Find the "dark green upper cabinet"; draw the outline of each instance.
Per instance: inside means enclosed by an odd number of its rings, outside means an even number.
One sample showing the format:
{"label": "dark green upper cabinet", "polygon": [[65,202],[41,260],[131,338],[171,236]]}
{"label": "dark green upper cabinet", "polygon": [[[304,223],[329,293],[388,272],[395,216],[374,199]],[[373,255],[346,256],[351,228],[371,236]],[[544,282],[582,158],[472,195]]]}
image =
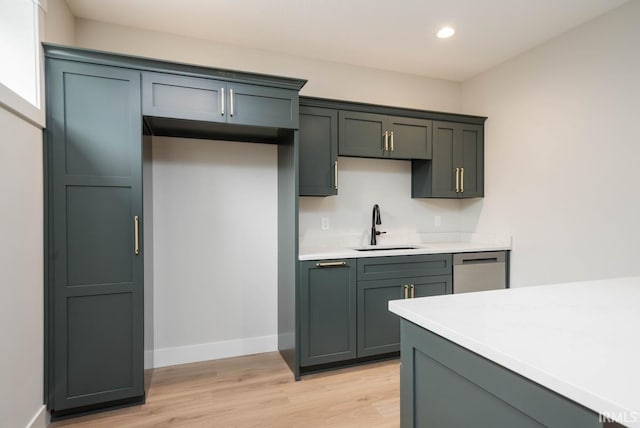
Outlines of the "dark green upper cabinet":
{"label": "dark green upper cabinet", "polygon": [[299,196],[323,196],[336,195],[338,190],[338,161],[337,157],[338,137],[338,110],[313,107],[307,107],[303,105],[300,108],[299,151]]}
{"label": "dark green upper cabinet", "polygon": [[431,159],[431,121],[417,118],[394,116],[353,111],[339,111],[339,154],[345,156],[402,159]]}
{"label": "dark green upper cabinet", "polygon": [[388,150],[388,140],[387,142],[387,151],[384,145],[384,135],[386,123],[386,117],[382,115],[350,111],[339,111],[339,155],[344,156],[369,157],[378,158],[384,157]]}
{"label": "dark green upper cabinet", "polygon": [[389,138],[390,140],[389,157],[395,159],[432,159],[432,122],[428,120],[406,117],[388,117],[387,127],[390,134]]}
{"label": "dark green upper cabinet", "polygon": [[298,92],[294,90],[204,78],[184,76],[174,74],[146,72],[143,75],[143,113],[146,116],[254,126],[293,129],[298,129]]}
{"label": "dark green upper cabinet", "polygon": [[433,122],[433,157],[431,161],[413,160],[412,165],[412,197],[417,198],[425,197],[438,198],[471,198],[484,196],[484,129],[482,125],[447,122]]}
{"label": "dark green upper cabinet", "polygon": [[46,149],[48,199],[47,260],[47,403],[54,416],[69,409],[125,400],[142,400],[144,395],[143,374],[143,262],[140,236],[136,236],[142,226],[142,128],[140,98],[140,73],[132,70],[74,62],[47,59],[47,112]]}
{"label": "dark green upper cabinet", "polygon": [[227,82],[212,79],[196,78],[169,74],[148,72],[143,74],[143,114],[147,116],[162,117],[190,120],[222,122],[226,122],[226,117],[224,113],[223,93],[226,89]]}

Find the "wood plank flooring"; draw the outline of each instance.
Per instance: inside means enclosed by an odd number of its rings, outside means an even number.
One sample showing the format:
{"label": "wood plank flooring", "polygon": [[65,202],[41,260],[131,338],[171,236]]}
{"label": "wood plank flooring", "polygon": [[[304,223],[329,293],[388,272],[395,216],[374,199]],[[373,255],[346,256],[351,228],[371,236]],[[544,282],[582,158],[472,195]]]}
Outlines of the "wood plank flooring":
{"label": "wood plank flooring", "polygon": [[267,353],[156,369],[153,374],[146,404],[55,422],[50,428],[75,427],[107,428],[158,427],[302,427],[306,428],[325,427],[399,427],[399,359],[305,376],[300,382],[295,382],[287,366],[278,353]]}

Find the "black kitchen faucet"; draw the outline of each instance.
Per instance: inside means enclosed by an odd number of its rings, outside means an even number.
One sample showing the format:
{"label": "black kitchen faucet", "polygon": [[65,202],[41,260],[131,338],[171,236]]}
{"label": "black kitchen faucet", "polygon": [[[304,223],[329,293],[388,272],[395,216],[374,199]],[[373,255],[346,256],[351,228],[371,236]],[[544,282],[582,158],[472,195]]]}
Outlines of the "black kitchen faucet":
{"label": "black kitchen faucet", "polygon": [[381,225],[381,220],[380,209],[378,204],[374,204],[372,214],[372,219],[371,236],[370,245],[377,245],[377,241],[376,237],[379,235],[386,233],[387,232],[377,231],[376,229],[376,225]]}

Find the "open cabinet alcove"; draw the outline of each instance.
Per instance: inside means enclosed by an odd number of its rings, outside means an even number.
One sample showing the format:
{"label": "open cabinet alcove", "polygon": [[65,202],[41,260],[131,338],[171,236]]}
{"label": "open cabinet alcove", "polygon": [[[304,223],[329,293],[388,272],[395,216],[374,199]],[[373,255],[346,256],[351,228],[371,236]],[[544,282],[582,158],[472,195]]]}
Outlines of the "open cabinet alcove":
{"label": "open cabinet alcove", "polygon": [[298,213],[298,94],[304,80],[222,70],[59,46],[45,45],[47,124],[45,132],[45,398],[53,418],[109,407],[145,402],[144,354],[153,351],[152,282],[147,280],[152,271],[151,231],[152,216],[151,203],[153,191],[149,174],[153,135],[277,144],[278,230],[278,348],[297,378],[296,345],[296,300]]}

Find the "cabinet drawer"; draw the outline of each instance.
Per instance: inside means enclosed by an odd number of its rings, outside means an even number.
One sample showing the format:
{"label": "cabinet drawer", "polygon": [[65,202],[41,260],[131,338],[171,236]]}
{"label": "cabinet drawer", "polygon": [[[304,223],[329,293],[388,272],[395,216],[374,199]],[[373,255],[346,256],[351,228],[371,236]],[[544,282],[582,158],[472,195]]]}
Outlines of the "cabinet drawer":
{"label": "cabinet drawer", "polygon": [[397,278],[406,278],[436,275],[452,275],[451,254],[428,254],[430,255],[400,256],[361,258],[357,259],[357,280],[360,281]]}

